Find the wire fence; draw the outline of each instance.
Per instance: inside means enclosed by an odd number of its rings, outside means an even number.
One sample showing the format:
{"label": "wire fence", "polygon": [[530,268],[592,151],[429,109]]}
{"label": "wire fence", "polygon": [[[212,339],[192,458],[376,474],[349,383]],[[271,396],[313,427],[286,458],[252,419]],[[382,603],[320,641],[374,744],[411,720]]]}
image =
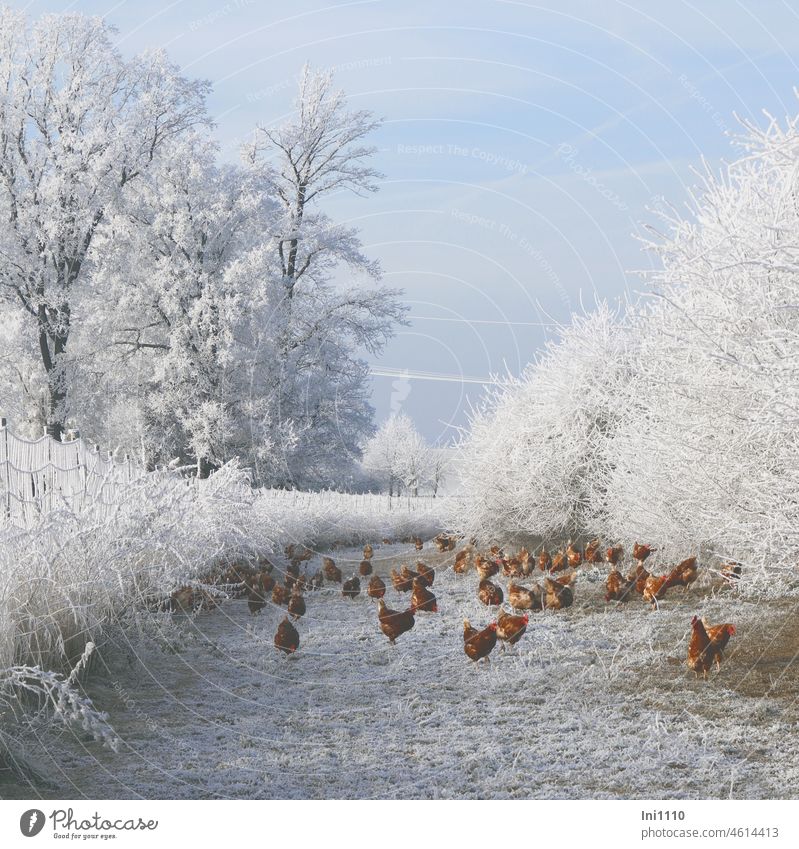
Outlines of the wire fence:
{"label": "wire fence", "polygon": [[32,528],[44,514],[61,508],[77,512],[91,506],[110,511],[120,495],[121,488],[144,475],[146,471],[128,456],[118,459],[77,435],[60,442],[47,435],[31,440],[20,437],[10,431],[4,418],[0,418],[0,509],[3,521],[24,528]]}

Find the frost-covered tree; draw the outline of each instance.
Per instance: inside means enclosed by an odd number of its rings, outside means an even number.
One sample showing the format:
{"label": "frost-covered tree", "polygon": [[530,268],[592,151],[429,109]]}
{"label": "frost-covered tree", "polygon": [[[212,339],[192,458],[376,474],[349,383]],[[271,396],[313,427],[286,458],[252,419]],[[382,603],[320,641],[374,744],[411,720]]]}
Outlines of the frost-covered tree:
{"label": "frost-covered tree", "polygon": [[184,79],[162,52],[151,52],[126,61],[112,45],[112,29],[100,19],[77,14],[47,15],[30,25],[24,15],[3,7],[0,11],[0,218],[0,293],[6,304],[24,314],[25,335],[36,344],[46,398],[45,419],[50,434],[59,437],[70,410],[70,395],[76,380],[76,361],[68,355],[76,328],[87,313],[81,302],[90,287],[95,241],[111,210],[120,204],[144,172],[158,159],[164,149],[189,128],[206,120],[204,102],[207,84]]}
{"label": "frost-covered tree", "polygon": [[724,556],[764,563],[794,562],[799,538],[799,353],[797,278],[799,259],[799,132],[796,118],[783,127],[774,119],[763,129],[747,123],[742,157],[716,174],[708,174],[693,195],[688,216],[664,215],[664,232],[651,243],[662,264],[653,277],[653,300],[637,319],[635,331],[642,343],[639,362],[623,425],[610,447],[615,466],[608,493],[608,516],[614,533],[645,536],[684,547],[703,545]]}
{"label": "frost-covered tree", "polygon": [[398,413],[389,417],[380,427],[365,447],[362,464],[365,470],[379,481],[380,485],[387,489],[389,495],[400,495],[404,488],[410,495],[418,495],[419,489],[429,476],[431,452],[423,437],[418,432],[411,419],[405,413]]}
{"label": "frost-covered tree", "polygon": [[123,363],[128,381],[126,393],[148,464],[167,461],[176,456],[187,462],[196,462],[202,474],[243,450],[236,442],[246,404],[253,399],[241,362],[249,356],[238,340],[247,325],[251,283],[238,272],[238,264],[265,236],[274,206],[264,181],[250,171],[215,164],[216,147],[206,139],[194,137],[175,147],[169,156],[152,169],[150,180],[142,181],[135,198],[111,220],[103,246],[105,259],[97,275],[118,295],[113,309],[100,318],[107,330],[106,368],[112,379],[117,365]]}
{"label": "frost-covered tree", "polygon": [[472,417],[471,428],[460,450],[459,465],[462,498],[457,507],[463,528],[485,540],[579,532],[595,526],[608,472],[608,458],[604,448],[624,412],[619,400],[631,373],[630,355],[631,339],[613,311],[603,303],[593,313],[576,317],[518,379],[508,379],[490,393]]}
{"label": "frost-covered tree", "polygon": [[404,314],[397,291],[379,285],[380,268],[365,256],[356,230],[333,222],[321,209],[320,203],[331,193],[345,191],[366,194],[376,191],[377,172],[367,164],[374,150],[362,142],[379,124],[367,110],[349,110],[344,93],[334,89],[330,73],[315,72],[306,66],[302,73],[293,116],[277,128],[261,127],[246,153],[253,169],[265,169],[272,181],[279,208],[271,245],[249,261],[252,278],[264,281],[259,297],[259,326],[252,328],[251,347],[273,359],[270,381],[279,438],[283,446],[283,467],[271,471],[277,483],[329,484],[360,455],[360,446],[371,433],[373,412],[366,399],[367,366],[356,352],[378,353]]}

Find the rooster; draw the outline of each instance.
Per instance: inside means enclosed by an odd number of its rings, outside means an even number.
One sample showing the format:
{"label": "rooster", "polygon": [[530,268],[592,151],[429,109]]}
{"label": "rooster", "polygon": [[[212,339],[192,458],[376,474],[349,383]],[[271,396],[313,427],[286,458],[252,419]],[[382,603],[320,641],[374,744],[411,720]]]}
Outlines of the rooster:
{"label": "rooster", "polygon": [[298,649],[300,640],[299,633],[286,616],[279,625],[274,638],[274,644],[277,649],[289,654],[293,653]]}
{"label": "rooster", "polygon": [[614,547],[609,547],[606,551],[605,556],[606,562],[615,567],[619,563],[623,554],[623,545],[618,545]]}
{"label": "rooster", "polygon": [[365,559],[360,562],[359,568],[359,572],[360,576],[364,577],[368,576],[372,574],[372,565],[369,559]]}
{"label": "rooster", "polygon": [[358,577],[352,576],[351,578],[343,583],[342,590],[342,595],[347,598],[354,599],[360,594],[360,581]]}
{"label": "rooster", "polygon": [[378,618],[381,630],[388,638],[391,644],[394,644],[397,638],[414,627],[415,622],[414,615],[415,611],[413,607],[403,612],[397,611],[390,609],[386,606],[385,601],[381,598],[378,603]]}
{"label": "rooster", "polygon": [[500,612],[497,623],[496,630],[497,637],[501,640],[510,644],[515,645],[525,633],[529,620],[528,614],[518,615],[513,615],[502,612]]}
{"label": "rooster", "polygon": [[471,660],[476,662],[484,658],[487,658],[496,645],[497,639],[497,624],[492,622],[483,631],[478,631],[470,626],[469,619],[464,619],[464,650],[466,654]]}
{"label": "rooster", "polygon": [[724,651],[729,640],[736,632],[735,626],[731,624],[723,624],[709,627],[702,618],[695,616],[691,619],[692,633],[688,649],[687,664],[697,675],[701,672],[705,678],[714,662],[719,670]]}
{"label": "rooster", "polygon": [[478,597],[481,602],[487,606],[497,606],[503,603],[503,593],[501,588],[488,579],[485,579],[480,582],[478,589]]}
{"label": "rooster", "polygon": [[386,586],[383,580],[379,576],[375,575],[370,579],[367,589],[367,595],[372,598],[378,600],[384,597],[386,590]]}
{"label": "rooster", "polygon": [[536,611],[542,609],[542,594],[540,586],[535,583],[531,590],[511,582],[508,587],[508,600],[511,606],[516,610],[531,610]]}
{"label": "rooster", "polygon": [[547,578],[544,579],[546,593],[544,606],[549,609],[559,610],[564,609],[572,605],[574,599],[573,592],[570,585],[572,577],[559,580]]}
{"label": "rooster", "polygon": [[436,597],[428,588],[426,583],[421,578],[417,577],[413,582],[413,586],[411,598],[412,605],[416,610],[434,613],[438,611]]}

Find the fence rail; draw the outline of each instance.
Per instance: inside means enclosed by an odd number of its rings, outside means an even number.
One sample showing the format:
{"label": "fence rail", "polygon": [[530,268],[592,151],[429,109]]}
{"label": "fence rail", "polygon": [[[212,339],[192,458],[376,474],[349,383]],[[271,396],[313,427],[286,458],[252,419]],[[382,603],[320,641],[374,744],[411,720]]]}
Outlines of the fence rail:
{"label": "fence rail", "polygon": [[10,431],[4,418],[0,418],[0,502],[3,521],[27,528],[38,522],[42,515],[57,509],[65,508],[77,512],[91,505],[113,506],[121,487],[141,477],[146,472],[127,456],[120,460],[79,436],[59,442],[48,435],[32,440],[20,437]]}

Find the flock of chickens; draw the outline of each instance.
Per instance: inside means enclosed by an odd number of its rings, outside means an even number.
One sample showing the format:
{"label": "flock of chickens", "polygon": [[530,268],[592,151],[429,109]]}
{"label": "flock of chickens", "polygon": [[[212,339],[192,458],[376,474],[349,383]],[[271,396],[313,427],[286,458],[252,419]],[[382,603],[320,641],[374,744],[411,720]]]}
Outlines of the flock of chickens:
{"label": "flock of chickens", "polygon": [[[568,609],[574,602],[574,585],[578,569],[585,564],[610,564],[606,582],[605,602],[626,602],[637,595],[655,608],[671,587],[689,588],[698,578],[697,557],[689,557],[665,574],[654,575],[643,564],[656,549],[636,542],[631,553],[636,567],[626,576],[618,568],[625,552],[620,544],[602,551],[599,540],[590,541],[582,551],[570,541],[565,549],[551,554],[545,547],[535,556],[524,548],[508,557],[498,545],[479,553],[474,540],[457,552],[452,570],[461,576],[474,569],[478,578],[476,596],[485,606],[499,608],[496,620],[476,630],[466,618],[463,623],[464,653],[474,662],[488,658],[498,642],[514,645],[524,636],[531,611]],[[355,599],[361,594],[361,579],[369,578],[365,593],[377,602],[378,626],[392,644],[415,625],[417,613],[436,614],[439,605],[433,590],[435,570],[419,560],[414,571],[404,564],[399,571],[392,567],[390,576],[393,589],[400,596],[410,592],[410,603],[404,610],[390,609],[385,601],[387,583],[372,571],[373,545],[366,544],[357,573],[346,580],[332,558],[323,556],[321,569],[311,576],[300,574],[300,565],[314,557],[309,549],[293,546],[285,548],[288,562],[282,583],[275,578],[273,564],[266,558],[260,558],[257,566],[236,563],[217,579],[217,583],[242,586],[251,614],[258,614],[269,602],[288,611],[275,632],[274,645],[289,655],[297,650],[301,639],[295,623],[306,613],[305,593],[321,588],[325,582],[340,584],[344,598]],[[694,615],[687,659],[688,667],[705,677],[714,664],[720,669],[724,651],[736,628],[730,623],[711,625]],[[453,535],[441,534],[432,541],[440,552],[454,551],[457,541]],[[740,563],[730,563],[721,568],[722,576],[731,583],[741,577]],[[537,568],[543,575],[543,587],[534,581],[530,587],[521,583],[533,576]],[[191,591],[184,587],[172,596],[174,605],[186,608],[180,594]],[[506,593],[495,579],[500,575],[508,579]],[[408,540],[421,552],[423,541],[417,537]],[[503,609],[506,597],[512,612]]]}

